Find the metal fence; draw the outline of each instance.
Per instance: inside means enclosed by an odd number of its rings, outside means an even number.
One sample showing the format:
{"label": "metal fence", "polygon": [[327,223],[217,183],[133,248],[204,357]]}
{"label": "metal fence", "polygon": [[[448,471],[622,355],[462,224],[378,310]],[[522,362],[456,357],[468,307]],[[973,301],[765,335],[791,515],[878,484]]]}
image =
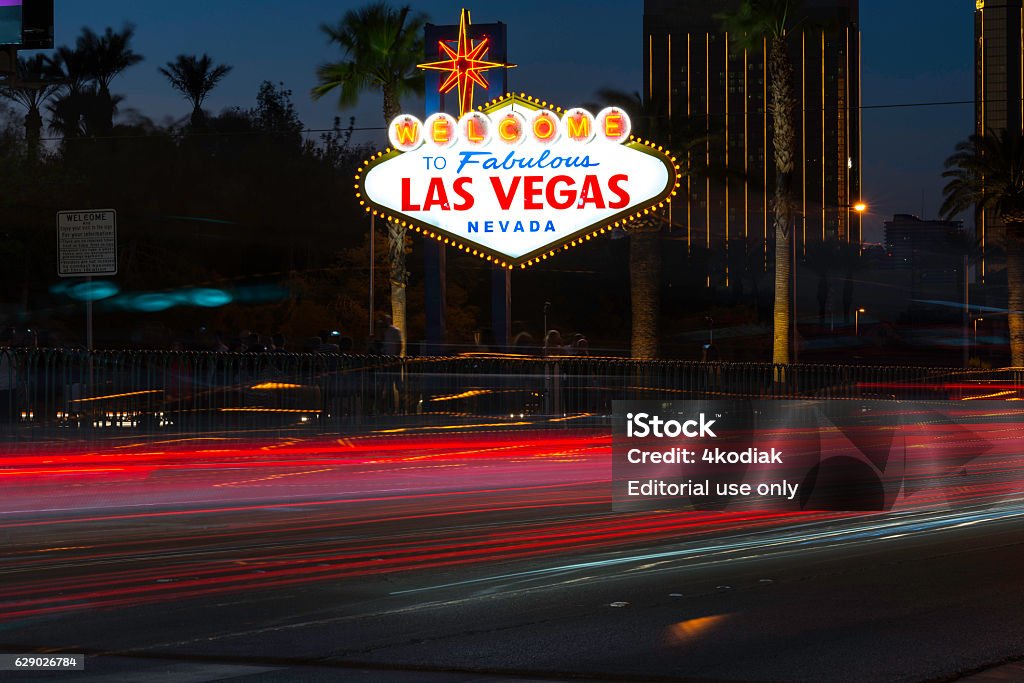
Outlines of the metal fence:
{"label": "metal fence", "polygon": [[335,429],[390,420],[434,422],[484,417],[607,415],[614,399],[766,398],[865,398],[918,400],[1017,397],[1022,374],[1014,370],[970,370],[946,368],[716,363],[577,357],[544,358],[496,355],[403,358],[376,356],[270,353],[233,353],[0,349],[0,433],[6,438],[28,438],[51,433],[200,432],[267,429]]}

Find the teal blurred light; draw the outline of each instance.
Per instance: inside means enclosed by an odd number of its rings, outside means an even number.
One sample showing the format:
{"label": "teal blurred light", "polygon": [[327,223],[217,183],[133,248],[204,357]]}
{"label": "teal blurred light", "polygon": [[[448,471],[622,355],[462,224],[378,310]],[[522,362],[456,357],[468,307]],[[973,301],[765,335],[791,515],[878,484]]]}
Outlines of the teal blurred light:
{"label": "teal blurred light", "polygon": [[150,293],[137,295],[125,302],[125,307],[131,309],[143,312],[156,312],[166,310],[178,304],[180,300],[177,295],[167,294]]}
{"label": "teal blurred light", "polygon": [[196,288],[182,292],[185,302],[197,306],[211,308],[227,305],[233,301],[233,296],[229,293],[223,290],[208,288]]}
{"label": "teal blurred light", "polygon": [[107,299],[118,294],[120,290],[115,283],[107,281],[92,281],[88,282],[82,282],[62,287],[56,285],[50,289],[52,293],[63,293],[73,299],[81,301],[97,301]]}

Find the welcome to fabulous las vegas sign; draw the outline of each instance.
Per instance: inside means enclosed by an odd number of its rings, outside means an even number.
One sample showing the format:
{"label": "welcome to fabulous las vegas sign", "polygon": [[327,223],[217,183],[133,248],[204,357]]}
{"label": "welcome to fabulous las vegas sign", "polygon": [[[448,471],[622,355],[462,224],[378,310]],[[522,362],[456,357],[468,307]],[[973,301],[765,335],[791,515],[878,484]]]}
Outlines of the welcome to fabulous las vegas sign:
{"label": "welcome to fabulous las vegas sign", "polygon": [[[624,227],[663,206],[679,187],[679,170],[673,158],[661,147],[632,135],[629,114],[615,106],[593,113],[581,108],[562,109],[523,94],[507,94],[475,110],[467,111],[457,118],[439,111],[422,120],[410,114],[399,115],[389,125],[390,148],[373,156],[357,173],[356,193],[365,210],[505,268],[529,266],[616,227]],[[465,41],[460,34],[459,49],[480,49]]]}

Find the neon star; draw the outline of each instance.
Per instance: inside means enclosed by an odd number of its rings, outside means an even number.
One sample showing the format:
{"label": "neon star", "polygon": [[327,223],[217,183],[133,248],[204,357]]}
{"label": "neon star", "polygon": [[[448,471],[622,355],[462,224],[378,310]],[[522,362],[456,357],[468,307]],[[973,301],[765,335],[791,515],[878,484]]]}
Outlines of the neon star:
{"label": "neon star", "polygon": [[440,51],[449,58],[419,65],[420,69],[448,72],[448,76],[440,85],[439,92],[447,93],[458,87],[460,117],[473,108],[474,87],[478,85],[486,89],[490,85],[481,72],[495,68],[510,68],[516,65],[488,61],[484,59],[489,48],[489,38],[485,38],[473,45],[473,41],[468,37],[468,28],[471,22],[469,12],[462,8],[460,19],[457,49],[453,50],[443,41],[439,41]]}

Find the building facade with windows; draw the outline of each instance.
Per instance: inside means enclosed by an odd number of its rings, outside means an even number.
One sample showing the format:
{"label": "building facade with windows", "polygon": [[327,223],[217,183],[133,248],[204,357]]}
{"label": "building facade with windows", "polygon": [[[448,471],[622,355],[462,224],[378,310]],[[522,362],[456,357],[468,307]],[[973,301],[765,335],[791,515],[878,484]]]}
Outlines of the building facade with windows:
{"label": "building facade with windows", "polygon": [[[1024,3],[1020,0],[975,0],[974,22],[975,70],[975,133],[984,135],[1009,129],[1024,131]],[[989,270],[1002,270],[1002,259],[994,257],[991,247],[1000,247],[1005,227],[996,217],[986,211],[976,214],[976,237],[981,247],[983,256],[978,273],[979,281],[984,283]]]}
{"label": "building facade with windows", "polygon": [[[763,50],[737,52],[734,40],[723,31],[717,15],[734,11],[740,0],[644,0],[644,97],[647,113],[669,123],[675,151],[686,146],[689,165],[707,167],[709,172],[688,178],[672,207],[673,230],[685,231],[689,244],[713,249],[742,240],[767,247],[774,240],[771,203],[774,192],[774,181],[769,76]],[[812,241],[832,239],[861,242],[863,222],[852,206],[860,201],[862,187],[860,90],[860,38],[857,0],[808,0],[803,3],[790,42],[795,75],[797,152],[793,188],[796,210],[795,239],[799,250]]]}

